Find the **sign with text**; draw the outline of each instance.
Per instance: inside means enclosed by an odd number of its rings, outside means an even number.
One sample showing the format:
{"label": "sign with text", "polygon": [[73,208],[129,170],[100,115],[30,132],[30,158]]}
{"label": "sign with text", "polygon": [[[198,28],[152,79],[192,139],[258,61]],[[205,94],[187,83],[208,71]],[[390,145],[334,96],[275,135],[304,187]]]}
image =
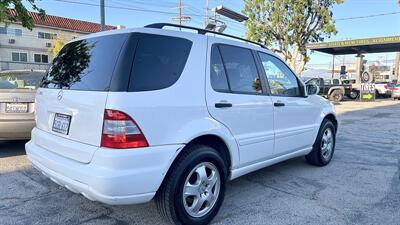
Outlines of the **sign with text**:
{"label": "sign with text", "polygon": [[360,100],[363,101],[375,101],[375,85],[374,80],[370,75],[368,72],[364,72],[361,74],[361,78],[360,95]]}

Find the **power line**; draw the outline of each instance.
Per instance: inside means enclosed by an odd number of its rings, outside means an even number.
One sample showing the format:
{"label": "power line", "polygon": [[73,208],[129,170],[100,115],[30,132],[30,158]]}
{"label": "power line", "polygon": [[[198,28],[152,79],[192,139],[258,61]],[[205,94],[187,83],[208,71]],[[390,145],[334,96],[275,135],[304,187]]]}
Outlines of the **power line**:
{"label": "power line", "polygon": [[[114,9],[120,9],[134,11],[147,12],[151,13],[155,13],[171,15],[176,15],[176,13],[164,11],[156,10],[143,9],[128,7],[123,7],[111,5],[107,5],[104,7]],[[100,6],[99,4],[91,3],[78,2],[74,1],[64,0],[54,0],[54,1],[67,3],[76,4],[82,5],[99,7]],[[190,15],[193,16],[199,16],[203,17],[205,15]]]}
{"label": "power line", "polygon": [[376,14],[362,16],[352,17],[338,18],[334,20],[348,20],[361,19],[377,17],[391,15],[400,14],[399,10],[398,12],[392,12]]}
{"label": "power line", "polygon": [[[119,9],[135,11],[164,14],[171,15],[175,15],[175,13],[171,12],[157,10],[153,10],[140,8],[124,7],[111,5],[107,5],[104,7],[108,8]],[[396,12],[392,12],[376,14],[366,15],[365,16],[349,17],[340,18],[334,19],[338,21],[348,20],[361,19],[378,17],[383,16],[400,14],[400,10]],[[76,4],[90,6],[94,6],[98,7],[101,5],[93,3],[79,2],[68,0],[53,0],[55,1],[73,4]],[[189,16],[205,17],[203,16],[205,15],[197,14],[193,14]],[[138,1],[135,3],[143,4],[145,4]],[[235,23],[242,24],[235,21],[231,21]]]}
{"label": "power line", "polygon": [[[151,13],[156,13],[170,15],[176,15],[176,13],[172,12],[163,11],[157,10],[152,10],[140,8],[127,7],[111,5],[105,5],[105,8],[118,9],[134,11],[146,12]],[[79,2],[68,0],[54,0],[54,1],[66,3],[82,5],[98,7],[101,5],[95,3]],[[235,21],[228,21],[230,22],[234,22],[230,24],[235,26],[230,28],[238,32],[242,32],[241,28],[237,25],[245,25]],[[201,14],[197,14],[195,13],[193,14],[188,14],[187,16],[204,18],[205,16]],[[194,9],[192,12],[196,12],[194,10],[196,10],[200,10],[195,7],[193,7]]]}
{"label": "power line", "polygon": [[118,5],[123,6],[132,7],[140,9],[146,9],[142,7],[137,6],[139,5],[143,6],[144,5],[147,7],[151,6],[155,8],[166,8],[171,9],[174,5],[175,7],[175,3],[171,4],[172,3],[164,3],[159,1],[157,2],[153,2],[149,1],[145,2],[129,0],[128,1],[120,0],[111,0],[109,1],[114,2]]}

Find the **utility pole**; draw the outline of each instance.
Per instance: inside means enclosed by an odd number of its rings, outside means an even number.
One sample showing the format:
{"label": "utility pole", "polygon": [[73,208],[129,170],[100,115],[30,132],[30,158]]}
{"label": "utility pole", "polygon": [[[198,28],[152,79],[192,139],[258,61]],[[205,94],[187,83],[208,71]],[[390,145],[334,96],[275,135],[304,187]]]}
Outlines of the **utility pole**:
{"label": "utility pole", "polygon": [[209,10],[209,0],[206,0],[205,15],[205,22],[204,27],[206,27],[208,25],[209,21],[209,14],[208,16]]}
{"label": "utility pole", "polygon": [[[394,78],[393,76],[392,81],[396,81],[398,83],[399,74],[399,70],[400,56],[400,52],[397,52],[396,54],[396,58],[394,68],[395,72],[394,70]],[[400,0],[397,0],[398,5],[400,6]]]}
{"label": "utility pole", "polygon": [[179,0],[179,7],[178,5],[179,13],[179,25],[182,25],[182,2],[183,1]]}
{"label": "utility pole", "polygon": [[[179,3],[177,9],[178,7],[178,17],[173,17],[172,20],[179,23],[179,25],[181,25],[186,22],[188,22],[192,19],[190,18],[192,17],[183,15],[183,8],[186,7],[182,5],[182,0],[179,0]],[[182,29],[180,28],[179,28],[180,30]]]}
{"label": "utility pole", "polygon": [[105,29],[105,0],[100,0],[100,31],[104,31]]}
{"label": "utility pole", "polygon": [[399,74],[399,70],[400,56],[400,52],[397,52],[396,54],[396,58],[394,68],[394,78],[393,76],[392,81],[396,81],[398,83]]}

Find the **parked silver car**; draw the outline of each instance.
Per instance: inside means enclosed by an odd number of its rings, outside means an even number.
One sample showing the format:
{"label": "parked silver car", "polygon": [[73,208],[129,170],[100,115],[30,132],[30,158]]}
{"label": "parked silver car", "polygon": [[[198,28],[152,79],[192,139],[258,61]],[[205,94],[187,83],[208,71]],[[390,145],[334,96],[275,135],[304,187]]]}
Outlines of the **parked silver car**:
{"label": "parked silver car", "polygon": [[0,74],[0,140],[6,140],[29,139],[31,131],[35,125],[34,108],[34,102],[36,91],[45,73],[43,70],[11,70],[9,71],[1,71]]}

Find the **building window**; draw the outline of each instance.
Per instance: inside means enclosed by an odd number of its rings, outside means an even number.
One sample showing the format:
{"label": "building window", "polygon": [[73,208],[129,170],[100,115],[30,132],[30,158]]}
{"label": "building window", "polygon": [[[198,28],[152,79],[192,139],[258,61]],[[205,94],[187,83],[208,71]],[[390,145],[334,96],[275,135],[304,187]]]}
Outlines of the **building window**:
{"label": "building window", "polygon": [[9,28],[5,27],[0,27],[0,34],[6,34],[12,36],[22,36],[22,29]]}
{"label": "building window", "polygon": [[12,61],[17,62],[27,62],[27,53],[12,52]]}
{"label": "building window", "polygon": [[38,32],[38,38],[41,39],[55,39],[57,38],[57,34],[48,33],[44,32]]}
{"label": "building window", "polygon": [[48,55],[42,54],[34,54],[34,62],[37,63],[48,63],[49,61]]}

